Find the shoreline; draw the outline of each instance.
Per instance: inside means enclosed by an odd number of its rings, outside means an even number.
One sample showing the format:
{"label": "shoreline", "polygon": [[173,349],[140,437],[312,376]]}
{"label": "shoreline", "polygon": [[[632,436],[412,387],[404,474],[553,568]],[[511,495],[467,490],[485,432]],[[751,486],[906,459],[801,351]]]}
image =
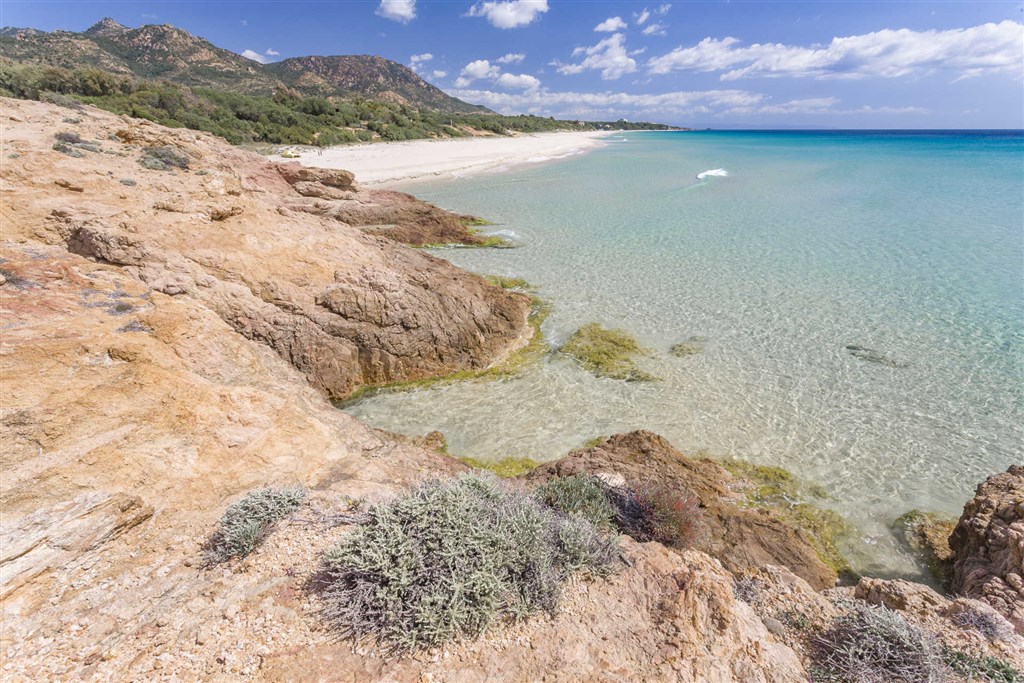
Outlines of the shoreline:
{"label": "shoreline", "polygon": [[585,131],[524,134],[507,137],[483,137],[418,140],[388,143],[369,143],[325,148],[320,155],[314,150],[303,151],[301,158],[292,159],[272,154],[269,159],[276,162],[297,161],[304,166],[352,171],[360,185],[382,187],[406,182],[470,175],[509,166],[552,161],[583,153],[606,144],[604,139],[618,131]]}

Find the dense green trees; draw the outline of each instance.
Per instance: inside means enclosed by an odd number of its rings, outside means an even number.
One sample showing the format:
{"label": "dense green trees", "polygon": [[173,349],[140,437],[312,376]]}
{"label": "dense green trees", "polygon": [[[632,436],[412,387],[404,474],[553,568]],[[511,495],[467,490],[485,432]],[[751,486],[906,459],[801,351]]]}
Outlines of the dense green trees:
{"label": "dense green trees", "polygon": [[469,134],[474,130],[503,135],[512,132],[537,132],[559,130],[591,130],[601,128],[668,128],[649,124],[576,122],[524,115],[504,116],[493,114],[449,114],[388,102],[361,99],[339,100],[303,96],[293,90],[282,88],[271,97],[250,96],[216,89],[194,88],[162,81],[140,80],[91,68],[68,69],[22,64],[0,58],[0,94],[26,99],[63,99],[66,103],[83,102],[117,113],[150,120],[170,127],[183,127],[214,133],[233,143],[260,142],[283,144],[331,145],[375,140],[396,141],[440,137],[457,137]]}

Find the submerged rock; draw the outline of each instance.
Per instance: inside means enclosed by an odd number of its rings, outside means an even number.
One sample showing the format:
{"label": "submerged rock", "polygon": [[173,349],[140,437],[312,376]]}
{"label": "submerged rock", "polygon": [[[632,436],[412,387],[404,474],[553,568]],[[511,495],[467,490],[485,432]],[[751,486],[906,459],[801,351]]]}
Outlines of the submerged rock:
{"label": "submerged rock", "polygon": [[909,365],[904,362],[894,360],[875,350],[858,345],[846,345],[845,348],[852,356],[859,359],[893,368],[905,368]]}
{"label": "submerged rock", "polygon": [[955,520],[943,519],[932,513],[913,510],[898,518],[894,524],[895,531],[922,560],[936,578],[945,585],[949,582],[953,552],[949,544],[949,539],[956,524]]}
{"label": "submerged rock", "polygon": [[648,353],[637,340],[622,330],[602,328],[598,323],[590,323],[578,329],[560,350],[579,361],[583,367],[597,376],[630,381],[651,381],[658,378],[638,368],[634,360],[638,356],[644,355]]}

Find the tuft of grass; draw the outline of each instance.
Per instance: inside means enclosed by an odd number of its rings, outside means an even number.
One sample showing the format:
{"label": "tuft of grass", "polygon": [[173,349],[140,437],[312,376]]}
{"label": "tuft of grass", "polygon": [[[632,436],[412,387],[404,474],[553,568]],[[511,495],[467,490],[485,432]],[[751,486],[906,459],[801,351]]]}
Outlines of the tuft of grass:
{"label": "tuft of grass", "polygon": [[944,661],[951,670],[970,681],[984,681],[988,683],[1024,683],[1024,672],[1019,671],[1007,662],[987,655],[976,655],[960,650],[956,650],[944,645],[942,649],[942,657]]}
{"label": "tuft of grass", "polygon": [[512,478],[528,472],[538,467],[540,463],[530,458],[519,458],[509,457],[494,461],[489,461],[468,457],[459,458],[460,460],[475,469],[487,470],[502,478]]}
{"label": "tuft of grass", "polygon": [[493,475],[468,474],[452,479],[426,482],[402,497],[369,509],[366,520],[326,553],[320,578],[324,617],[344,638],[372,637],[392,651],[405,652],[478,636],[500,619],[522,619],[539,612],[557,610],[564,581],[578,571],[604,576],[614,570],[617,542],[584,519],[566,515],[541,504],[535,497],[510,487]]}
{"label": "tuft of grass", "polygon": [[668,546],[680,548],[691,546],[697,541],[703,530],[703,519],[698,498],[689,491],[683,491],[655,482],[646,482],[634,487],[618,487],[608,489],[608,496],[615,510],[615,524],[622,532],[641,542],[656,541]]}
{"label": "tuft of grass", "polygon": [[540,485],[535,491],[535,495],[546,505],[567,514],[579,516],[600,528],[610,527],[616,512],[612,505],[607,494],[607,488],[599,478],[587,475],[578,474],[564,477],[553,478]]}
{"label": "tuft of grass", "polygon": [[307,495],[303,487],[288,487],[276,488],[268,486],[251,492],[227,508],[206,548],[206,558],[209,564],[224,562],[233,558],[244,558],[263,542],[278,522],[286,517],[300,505]]}
{"label": "tuft of grass", "polygon": [[910,624],[898,613],[886,608],[857,604],[851,611],[835,620],[828,630],[813,638],[811,652],[815,681],[827,681],[837,683],[934,683],[945,680],[946,668],[937,638]]}
{"label": "tuft of grass", "polygon": [[139,159],[139,163],[145,168],[152,170],[167,170],[171,168],[175,168],[186,170],[189,168],[189,158],[173,146],[159,146],[147,148],[143,153],[143,156]]}
{"label": "tuft of grass", "polygon": [[625,331],[605,328],[596,323],[590,323],[578,329],[560,350],[562,352],[578,360],[584,368],[598,376],[629,381],[650,381],[658,379],[637,367],[633,359],[639,355],[646,355],[647,351],[640,346],[639,342]]}
{"label": "tuft of grass", "polygon": [[785,469],[777,467],[756,465],[745,461],[731,460],[718,463],[736,476],[751,481],[754,485],[747,495],[747,504],[771,510],[787,523],[805,532],[820,559],[840,575],[850,578],[857,576],[840,549],[841,544],[855,536],[855,528],[834,511],[806,502],[808,498],[825,499],[828,493],[820,486],[801,482]]}

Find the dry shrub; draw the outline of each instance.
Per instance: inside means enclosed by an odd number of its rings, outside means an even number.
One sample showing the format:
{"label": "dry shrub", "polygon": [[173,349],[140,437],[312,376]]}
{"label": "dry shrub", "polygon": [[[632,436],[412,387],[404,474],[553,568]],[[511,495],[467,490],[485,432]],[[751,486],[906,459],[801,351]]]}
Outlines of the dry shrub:
{"label": "dry shrub", "polygon": [[266,487],[251,492],[227,508],[206,548],[206,560],[211,564],[246,556],[265,540],[276,524],[297,508],[306,497],[306,490],[300,487],[286,487],[280,488]]}
{"label": "dry shrub", "polygon": [[641,542],[658,541],[668,546],[685,547],[693,545],[702,533],[702,517],[699,500],[694,494],[655,482],[646,482],[632,488],[618,487],[609,489],[608,495],[615,510],[615,523],[621,531]]}

